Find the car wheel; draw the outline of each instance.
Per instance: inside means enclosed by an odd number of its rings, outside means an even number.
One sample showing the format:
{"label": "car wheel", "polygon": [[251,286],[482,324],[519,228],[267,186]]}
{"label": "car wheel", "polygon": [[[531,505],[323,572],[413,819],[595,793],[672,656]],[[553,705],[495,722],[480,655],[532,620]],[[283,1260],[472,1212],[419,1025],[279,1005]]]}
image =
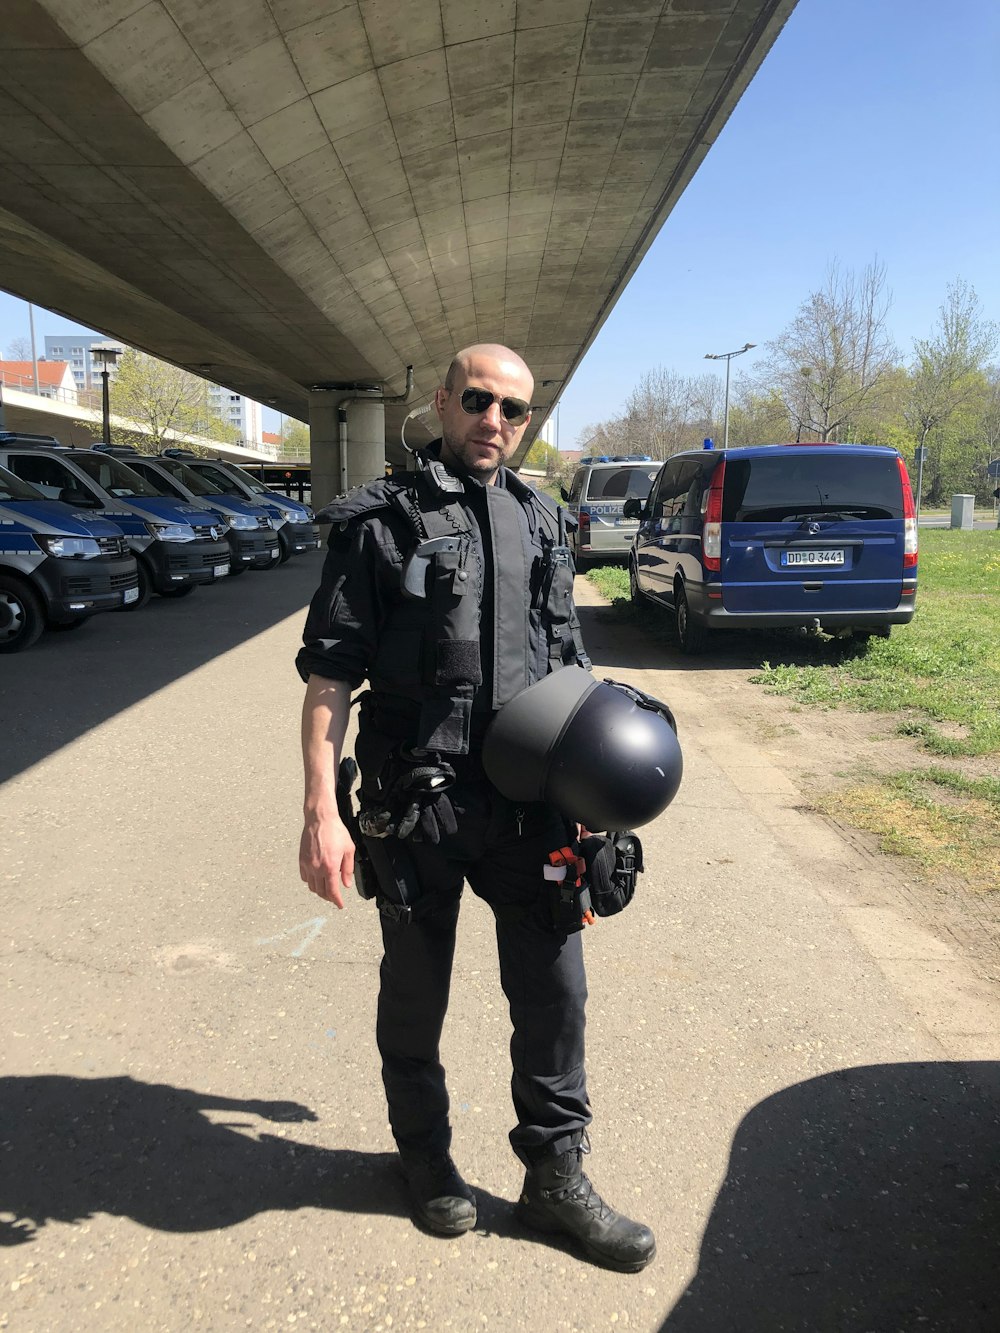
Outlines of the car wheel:
{"label": "car wheel", "polygon": [[679,645],[682,652],[689,655],[698,654],[704,650],[707,632],[703,626],[692,615],[684,587],[679,582],[675,587],[675,625]]}
{"label": "car wheel", "polygon": [[143,558],[139,557],[137,561],[138,589],[138,596],[135,601],[126,605],[123,609],[128,612],[132,612],[148,604],[153,592],[153,585],[151,573]]}
{"label": "car wheel", "polygon": [[13,653],[25,650],[36,642],[46,627],[42,603],[32,590],[16,580],[0,576],[0,653]]}
{"label": "car wheel", "polygon": [[288,561],[293,553],[291,542],[283,534],[279,532],[279,549],[280,553],[278,563],[284,563]]}
{"label": "car wheel", "polygon": [[644,599],[637,577],[637,570],[633,562],[629,561],[629,579],[630,595],[633,605],[639,606],[643,603]]}
{"label": "car wheel", "polygon": [[192,593],[197,585],[193,583],[188,583],[165,589],[161,594],[162,597],[176,599],[186,597]]}

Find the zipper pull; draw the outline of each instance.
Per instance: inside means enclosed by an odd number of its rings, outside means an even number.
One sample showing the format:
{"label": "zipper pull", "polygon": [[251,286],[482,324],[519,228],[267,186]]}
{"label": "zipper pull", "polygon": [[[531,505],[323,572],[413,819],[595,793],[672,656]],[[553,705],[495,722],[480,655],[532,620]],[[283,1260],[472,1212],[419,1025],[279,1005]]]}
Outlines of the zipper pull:
{"label": "zipper pull", "polygon": [[522,808],[518,808],[515,812],[515,818],[517,825],[518,837],[523,837],[523,826],[524,812]]}

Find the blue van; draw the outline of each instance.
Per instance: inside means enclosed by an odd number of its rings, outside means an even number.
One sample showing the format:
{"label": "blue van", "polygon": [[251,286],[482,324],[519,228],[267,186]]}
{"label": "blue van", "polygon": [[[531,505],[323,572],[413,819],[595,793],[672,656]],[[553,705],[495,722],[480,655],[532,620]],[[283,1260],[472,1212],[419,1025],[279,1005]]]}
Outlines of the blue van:
{"label": "blue van", "polygon": [[908,623],[914,614],[917,574],[917,529],[911,486],[904,461],[896,450],[879,446],[822,443],[697,450],[676,454],[662,465],[646,501],[627,500],[624,512],[640,521],[627,561],[633,603],[656,603],[672,613],[681,650],[695,654],[704,648],[709,630],[793,627],[887,636],[892,625]]}
{"label": "blue van", "polygon": [[278,537],[271,518],[264,508],[238,496],[225,494],[207,477],[197,472],[180,459],[158,455],[141,455],[134,449],[122,446],[108,449],[149,482],[160,494],[171,495],[185,503],[204,510],[226,527],[226,535],[230,550],[230,578],[248,570],[272,568],[278,563],[280,554]]}
{"label": "blue van", "polygon": [[310,506],[267,488],[261,481],[234,463],[220,459],[204,459],[184,450],[171,448],[163,451],[165,457],[178,458],[211,481],[228,495],[240,497],[264,507],[271,516],[278,533],[281,562],[285,561],[293,554],[318,549],[320,545],[319,531],[313,510]]}
{"label": "blue van", "polygon": [[0,434],[0,465],[37,487],[45,496],[67,502],[75,509],[86,509],[114,522],[124,533],[138,566],[139,594],[134,606],[143,606],[154,592],[166,597],[184,596],[200,584],[210,583],[228,575],[230,567],[229,549],[222,525],[203,510],[163,496],[116,457],[93,450],[69,449],[50,439],[41,444],[18,436]]}
{"label": "blue van", "polygon": [[69,506],[47,498],[36,488],[0,466],[0,653],[14,653],[31,647],[45,628],[74,629],[98,611],[122,609],[138,598],[137,567],[120,528],[92,513],[77,513]]}

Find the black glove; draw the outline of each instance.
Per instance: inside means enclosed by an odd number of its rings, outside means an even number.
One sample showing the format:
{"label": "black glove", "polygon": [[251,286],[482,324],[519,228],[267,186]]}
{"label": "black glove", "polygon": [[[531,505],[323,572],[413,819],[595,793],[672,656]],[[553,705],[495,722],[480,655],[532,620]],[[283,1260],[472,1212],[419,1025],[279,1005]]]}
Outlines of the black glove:
{"label": "black glove", "polygon": [[437,845],[443,834],[454,834],[457,830],[457,822],[453,805],[447,794],[455,779],[455,772],[452,766],[432,754],[415,757],[405,752],[400,756],[408,764],[394,779],[385,794],[387,805],[401,812],[396,823],[395,836],[401,839],[411,836],[417,841],[424,841]]}

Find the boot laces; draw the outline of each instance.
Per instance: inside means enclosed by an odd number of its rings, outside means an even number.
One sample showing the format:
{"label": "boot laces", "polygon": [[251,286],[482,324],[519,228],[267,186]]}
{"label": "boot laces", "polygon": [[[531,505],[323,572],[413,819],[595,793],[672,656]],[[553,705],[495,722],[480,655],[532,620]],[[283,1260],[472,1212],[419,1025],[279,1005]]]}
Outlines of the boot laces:
{"label": "boot laces", "polygon": [[[573,1199],[603,1222],[613,1215],[613,1211],[596,1190],[589,1178],[583,1171],[578,1157],[577,1171],[559,1172],[555,1173],[568,1183],[561,1190],[551,1192],[554,1196],[558,1194],[563,1199]],[[578,1148],[580,1157],[590,1154],[591,1149],[589,1137],[585,1131]]]}

